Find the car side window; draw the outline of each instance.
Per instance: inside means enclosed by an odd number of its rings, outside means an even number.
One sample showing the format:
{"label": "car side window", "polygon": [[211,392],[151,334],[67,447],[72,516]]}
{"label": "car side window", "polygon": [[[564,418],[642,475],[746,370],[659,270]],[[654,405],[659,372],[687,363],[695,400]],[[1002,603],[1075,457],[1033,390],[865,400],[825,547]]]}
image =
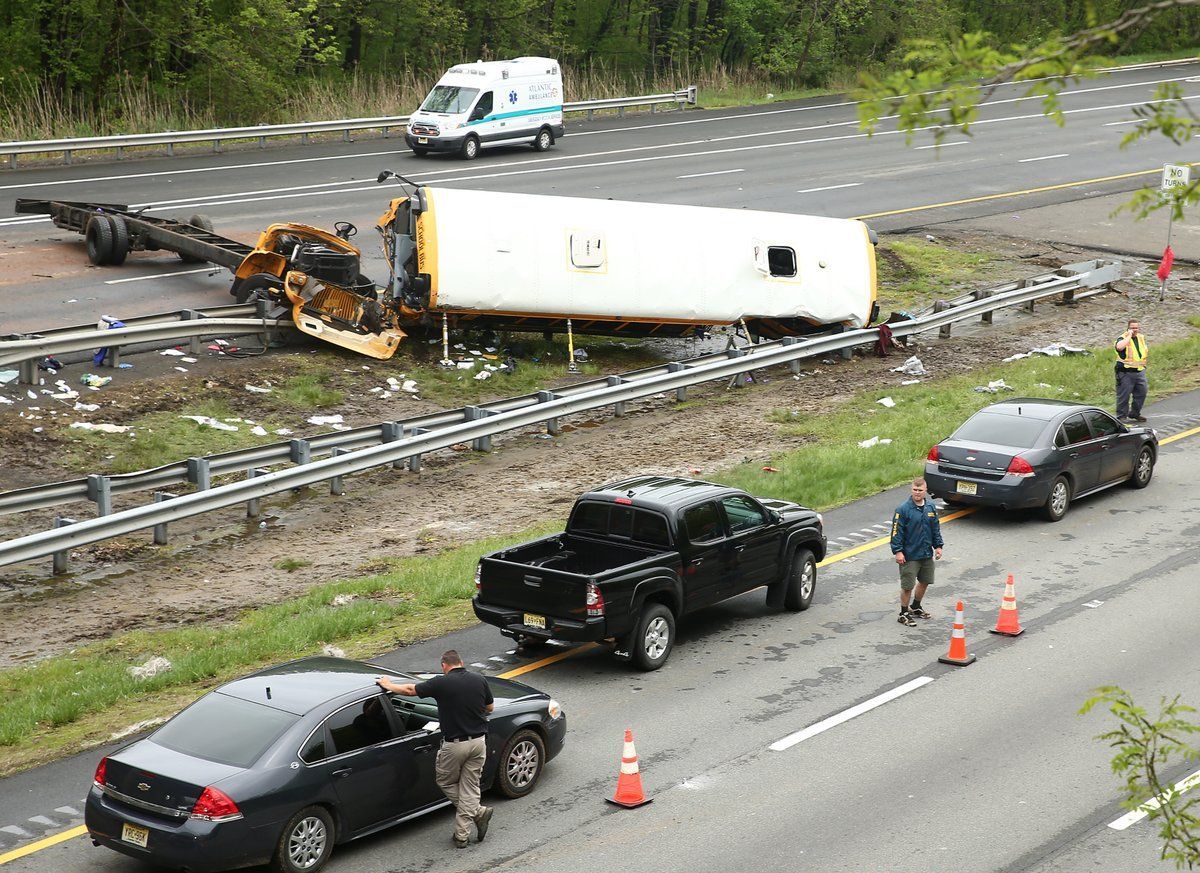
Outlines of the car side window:
{"label": "car side window", "polygon": [[384,708],[382,696],[376,695],[360,703],[345,707],[329,717],[326,722],[333,745],[333,754],[342,754],[385,742],[395,737],[395,732]]}
{"label": "car side window", "polygon": [[309,738],[301,750],[299,756],[303,761],[310,764],[318,762],[328,757],[325,726],[321,725]]}
{"label": "car side window", "polygon": [[1068,418],[1062,425],[1062,433],[1065,435],[1066,445],[1070,445],[1086,441],[1091,439],[1091,433],[1086,422],[1081,414],[1075,414]]}
{"label": "car side window", "polygon": [[684,513],[684,525],[686,529],[689,541],[694,544],[700,544],[712,542],[722,538],[724,534],[722,522],[715,504],[711,502],[688,508]]}
{"label": "car side window", "polygon": [[1083,414],[1090,425],[1093,433],[1096,437],[1110,436],[1121,431],[1121,427],[1114,419],[1102,412],[1094,411],[1088,411]]}
{"label": "car side window", "polygon": [[736,533],[746,531],[764,525],[767,519],[765,514],[759,506],[747,498],[738,496],[731,496],[722,500],[722,505],[732,533]]}

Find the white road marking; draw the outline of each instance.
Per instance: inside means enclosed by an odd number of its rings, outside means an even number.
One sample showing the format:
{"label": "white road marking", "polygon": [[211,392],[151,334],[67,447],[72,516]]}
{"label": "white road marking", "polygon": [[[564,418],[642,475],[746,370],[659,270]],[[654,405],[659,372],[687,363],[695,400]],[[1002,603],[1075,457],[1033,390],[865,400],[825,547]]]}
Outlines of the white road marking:
{"label": "white road marking", "polygon": [[1099,607],[1103,605],[1104,601],[1098,600],[1094,600],[1083,604],[1083,606],[1094,609]]}
{"label": "white road marking", "polygon": [[775,751],[783,751],[801,742],[904,695],[934,681],[933,677],[922,676],[917,678],[817,723],[781,739],[770,745],[769,749]]}
{"label": "white road marking", "polygon": [[33,837],[32,833],[18,826],[12,825],[8,825],[4,826],[0,826],[0,831],[22,838]]}
{"label": "white road marking", "polygon": [[166,273],[112,280],[106,280],[103,284],[110,285],[149,280],[201,273],[215,272],[226,269],[223,267],[219,267],[213,266],[204,268]]}
{"label": "white road marking", "polygon": [[799,190],[795,193],[810,193],[847,188],[859,186],[863,183],[847,183],[842,184],[813,188]]}
{"label": "white road marking", "polygon": [[489,661],[505,663],[508,659],[507,658],[495,656],[489,657]]}
{"label": "white road marking", "polygon": [[83,814],[69,806],[57,807],[55,811],[67,815],[74,817],[78,817]]}
{"label": "white road marking", "polygon": [[[1133,810],[1113,821],[1108,826],[1115,830],[1124,830],[1145,818],[1153,811],[1157,810],[1161,805],[1161,800],[1165,795],[1165,793],[1152,798]],[[1172,794],[1177,795],[1187,791],[1200,783],[1200,771],[1196,771],[1178,783],[1169,790]]]}
{"label": "white road marking", "polygon": [[43,815],[38,815],[28,818],[28,821],[47,827],[58,827],[59,823]]}
{"label": "white road marking", "polygon": [[1020,163],[1033,162],[1068,157],[1069,153],[1062,153],[1058,154],[1022,159],[1019,160]]}
{"label": "white road marking", "polygon": [[1141,121],[1143,119],[1130,119],[1114,122],[1105,123],[1103,126],[1119,126],[1124,125],[1135,124]]}
{"label": "white road marking", "polygon": [[683,175],[677,176],[676,179],[686,179],[729,174],[744,172],[744,169],[732,169],[726,170],[709,172]]}
{"label": "white road marking", "polygon": [[915,150],[935,149],[956,146],[971,144],[971,140],[966,140],[962,141],[957,141],[945,143],[922,146],[915,147]]}
{"label": "white road marking", "polygon": [[490,665],[478,662],[475,662],[470,665],[476,668],[486,668]]}

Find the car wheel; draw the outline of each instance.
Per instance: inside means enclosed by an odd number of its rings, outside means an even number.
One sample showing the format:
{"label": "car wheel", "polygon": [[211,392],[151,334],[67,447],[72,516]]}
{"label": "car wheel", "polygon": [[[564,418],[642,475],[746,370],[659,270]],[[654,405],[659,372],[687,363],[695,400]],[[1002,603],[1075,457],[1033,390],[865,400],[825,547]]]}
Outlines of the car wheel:
{"label": "car wheel", "polygon": [[657,670],[666,662],[673,647],[675,630],[675,621],[670,609],[660,603],[650,603],[643,608],[633,639],[633,660],[638,668],[645,671]]}
{"label": "car wheel", "polygon": [[1143,489],[1150,483],[1153,473],[1155,458],[1153,451],[1148,447],[1143,447],[1136,459],[1133,472],[1128,483],[1135,489]]}
{"label": "car wheel", "polygon": [[282,283],[279,278],[269,273],[256,273],[235,282],[230,289],[238,304],[245,304],[253,301],[258,297],[271,298],[273,292],[278,292],[281,288]]}
{"label": "car wheel", "polygon": [[478,156],[480,145],[479,138],[472,134],[465,139],[461,148],[461,155],[463,159],[468,161],[473,160]]}
{"label": "car wheel", "polygon": [[118,266],[124,263],[130,250],[130,238],[127,225],[122,217],[111,215],[107,217],[113,232],[112,250],[109,261],[111,265]]}
{"label": "car wheel", "polygon": [[533,143],[533,147],[535,151],[542,152],[546,151],[551,148],[554,142],[553,136],[549,129],[543,127],[539,132]]}
{"label": "car wheel", "polygon": [[113,233],[112,226],[105,215],[94,214],[88,222],[85,233],[85,240],[88,258],[90,263],[95,266],[103,266],[110,263],[113,252]]}
{"label": "car wheel", "polygon": [[809,549],[799,549],[794,555],[784,601],[785,608],[790,611],[804,611],[810,607],[814,594],[817,571],[815,556]]}
{"label": "car wheel", "polygon": [[524,796],[532,791],[538,780],[545,762],[545,746],[541,736],[532,730],[523,729],[517,731],[506,743],[500,758],[498,777],[498,787],[501,793],[508,798],[518,798]]}
{"label": "car wheel", "polygon": [[1045,517],[1052,522],[1057,522],[1065,516],[1069,507],[1071,499],[1071,487],[1069,481],[1064,476],[1059,476],[1053,481],[1043,512]]}
{"label": "car wheel", "polygon": [[298,811],[286,824],[279,839],[271,867],[278,873],[314,873],[323,867],[331,855],[335,834],[332,817],[325,808],[317,806],[311,806]]}

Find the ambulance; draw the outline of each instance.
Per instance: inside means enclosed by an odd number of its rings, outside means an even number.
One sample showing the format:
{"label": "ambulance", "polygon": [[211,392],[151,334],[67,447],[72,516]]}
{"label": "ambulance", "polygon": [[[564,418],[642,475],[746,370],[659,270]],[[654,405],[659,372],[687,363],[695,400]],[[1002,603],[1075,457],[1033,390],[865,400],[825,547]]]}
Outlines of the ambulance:
{"label": "ambulance", "polygon": [[500,145],[529,144],[537,151],[547,151],[563,133],[563,88],[560,65],[554,59],[535,57],[522,57],[511,60],[456,65],[445,73],[409,120],[405,133],[406,143],[418,157],[433,152],[457,153],[468,161],[477,157],[481,148]]}

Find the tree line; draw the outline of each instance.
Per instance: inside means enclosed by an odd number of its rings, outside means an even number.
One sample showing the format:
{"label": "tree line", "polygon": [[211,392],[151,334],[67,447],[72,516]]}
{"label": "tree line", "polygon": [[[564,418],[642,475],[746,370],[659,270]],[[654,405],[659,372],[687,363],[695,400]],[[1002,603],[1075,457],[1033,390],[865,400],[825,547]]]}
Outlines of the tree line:
{"label": "tree line", "polygon": [[[136,77],[161,96],[210,107],[217,121],[268,120],[273,105],[294,89],[316,80],[334,83],[350,74],[427,77],[458,61],[530,55],[556,56],[567,69],[602,70],[616,76],[685,78],[718,65],[782,85],[818,87],[862,69],[882,69],[901,60],[906,39],[951,39],[964,31],[989,31],[1000,45],[1033,43],[1115,17],[1134,4],[1126,0],[797,0],[305,0],[0,0],[0,94],[35,93],[43,99],[104,110],[123,81]],[[1172,9],[1125,42],[1122,51],[1153,51],[1200,43],[1200,9]]]}

